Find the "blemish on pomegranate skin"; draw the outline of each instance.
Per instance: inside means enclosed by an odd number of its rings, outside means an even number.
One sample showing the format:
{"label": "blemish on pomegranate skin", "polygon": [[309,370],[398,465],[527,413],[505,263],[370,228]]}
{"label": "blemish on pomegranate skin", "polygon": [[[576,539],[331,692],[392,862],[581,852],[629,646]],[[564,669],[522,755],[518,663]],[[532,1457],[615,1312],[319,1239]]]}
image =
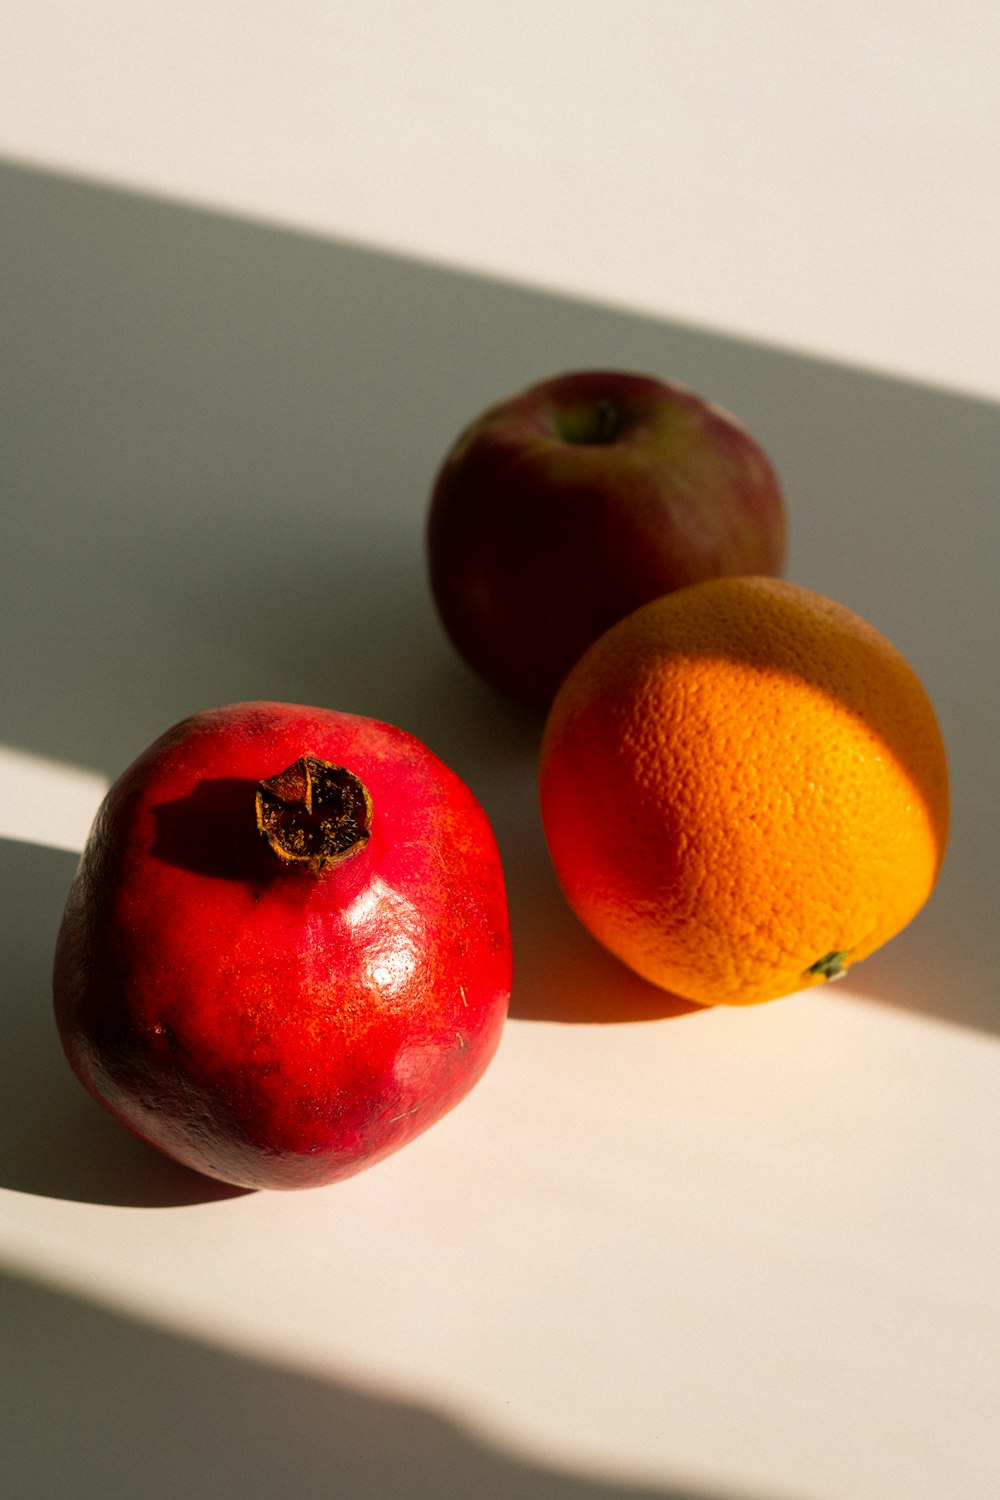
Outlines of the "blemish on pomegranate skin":
{"label": "blemish on pomegranate skin", "polygon": [[388,1123],[393,1124],[401,1120],[409,1117],[417,1113],[421,1106],[418,1103],[409,1109],[401,1112],[395,1116],[391,1117]]}

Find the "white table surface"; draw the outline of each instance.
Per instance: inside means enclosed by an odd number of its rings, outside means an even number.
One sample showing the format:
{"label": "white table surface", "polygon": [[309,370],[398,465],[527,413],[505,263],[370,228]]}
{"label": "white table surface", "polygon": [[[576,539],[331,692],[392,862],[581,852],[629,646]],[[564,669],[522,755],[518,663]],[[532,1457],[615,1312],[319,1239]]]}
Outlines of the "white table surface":
{"label": "white table surface", "polygon": [[[995,1500],[1000,1487],[1000,995],[994,963],[1000,812],[996,772],[1000,432],[998,11],[991,5],[654,4],[303,4],[15,4],[6,6],[0,62],[0,499],[0,890],[0,1388],[0,1487],[11,1500],[321,1497],[535,1500]],[[545,857],[533,794],[537,727],[468,674],[441,634],[423,577],[422,532],[428,488],[449,439],[487,401],[559,369],[614,364],[678,377],[738,412],[776,459],[793,527],[788,576],[859,609],[905,650],[937,703],[952,761],[956,824],[940,889],[908,931],[838,985],[745,1012],[674,1007],[600,952],[565,911]],[[57,1049],[48,993],[52,944],[73,866],[103,787],[164,727],[192,710],[251,696],[323,703],[393,720],[422,737],[467,779],[492,816],[508,872],[517,970],[511,1022],[488,1076],[453,1114],[394,1158],[342,1185],[302,1194],[230,1194],[135,1143],[82,1094]]]}

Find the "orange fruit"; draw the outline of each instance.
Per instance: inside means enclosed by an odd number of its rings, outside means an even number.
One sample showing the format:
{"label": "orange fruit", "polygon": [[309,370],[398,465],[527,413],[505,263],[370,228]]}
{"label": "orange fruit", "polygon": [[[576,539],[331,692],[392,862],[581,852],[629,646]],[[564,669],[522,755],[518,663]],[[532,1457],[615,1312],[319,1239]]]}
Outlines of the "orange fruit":
{"label": "orange fruit", "polygon": [[948,772],[942,736],[929,698],[907,661],[883,635],[848,609],[805,588],[769,577],[726,577],[690,586],[637,609],[593,644],[570,672],[550,708],[541,751],[540,792],[544,829],[557,876],[572,909],[603,945],[652,983],[699,1003],[744,1004],[772,999],[836,977],[899,932],[927,900],[939,873],[948,829]]}

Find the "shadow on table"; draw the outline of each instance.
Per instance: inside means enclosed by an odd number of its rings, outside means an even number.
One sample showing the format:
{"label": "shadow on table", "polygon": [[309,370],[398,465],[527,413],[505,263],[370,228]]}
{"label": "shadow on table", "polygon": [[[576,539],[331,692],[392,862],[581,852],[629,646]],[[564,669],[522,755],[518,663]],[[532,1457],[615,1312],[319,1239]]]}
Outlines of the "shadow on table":
{"label": "shadow on table", "polygon": [[308,1500],[339,1496],[357,1500],[664,1500],[724,1500],[694,1488],[638,1485],[573,1475],[500,1450],[441,1414],[397,1399],[373,1395],[199,1343],[18,1278],[0,1274],[0,1380],[6,1393],[0,1414],[0,1447],[4,1454],[4,1493],[19,1500],[178,1500],[272,1500],[283,1495]]}
{"label": "shadow on table", "polygon": [[172,1207],[236,1196],[244,1190],[214,1181],[174,1163],[124,1130],[86,1093],[69,1068],[59,1042],[52,1011],[51,990],[52,953],[65,898],[76,863],[76,855],[0,839],[0,889],[4,894],[0,941],[0,1188],[59,1198],[136,1207]]}
{"label": "shadow on table", "polygon": [[[71,1200],[135,1207],[173,1207],[239,1195],[243,1190],[214,1181],[173,1162],[123,1129],[86,1093],[69,1068],[58,1039],[52,1010],[51,975],[53,950],[65,899],[77,861],[72,853],[0,839],[0,890],[4,892],[0,939],[0,1188]],[[610,995],[619,1019],[641,1019],[672,1012],[673,1002],[623,971],[561,912],[559,892],[553,890],[547,911],[553,922],[553,940],[534,952],[532,933],[515,919],[515,934],[523,939],[522,962],[526,972],[518,1015],[559,1020],[558,996],[570,996],[572,1020],[607,1019]]]}
{"label": "shadow on table", "polygon": [[685,1012],[606,958],[570,918],[552,881],[537,823],[534,779],[539,723],[497,698],[457,660],[437,623],[424,575],[423,528],[429,489],[444,451],[470,416],[501,395],[558,370],[601,365],[658,371],[702,390],[740,415],[772,454],[788,497],[792,542],[789,576],[860,611],[898,644],[922,675],[941,714],[958,794],[951,852],[939,893],[911,929],[857,972],[872,997],[991,1031],[1000,1030],[987,933],[997,894],[998,802],[991,780],[1000,689],[982,653],[996,631],[995,558],[1000,547],[1000,411],[995,406],[734,339],[20,167],[0,165],[9,294],[1,306],[0,466],[5,488],[0,586],[6,612],[0,654],[4,743],[114,775],[170,723],[197,709],[254,697],[346,708],[401,724],[427,742],[470,783],[494,821],[507,872],[518,953],[514,1014],[564,1020],[643,1019]]}

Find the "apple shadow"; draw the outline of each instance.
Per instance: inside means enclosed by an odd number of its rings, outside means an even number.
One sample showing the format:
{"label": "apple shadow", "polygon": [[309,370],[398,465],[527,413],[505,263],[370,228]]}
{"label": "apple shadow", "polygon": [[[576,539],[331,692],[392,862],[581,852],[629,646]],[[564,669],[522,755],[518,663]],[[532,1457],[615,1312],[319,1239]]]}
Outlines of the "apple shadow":
{"label": "apple shadow", "polygon": [[341,1496],[356,1500],[686,1500],[725,1500],[700,1488],[637,1484],[569,1472],[503,1449],[429,1406],[362,1390],[221,1349],[11,1275],[0,1274],[0,1324],[4,1329],[0,1368],[5,1397],[0,1414],[0,1445],[4,1454],[4,1493],[14,1500],[176,1500],[270,1500],[289,1495],[304,1500]]}
{"label": "apple shadow", "polygon": [[236,1196],[245,1191],[209,1179],[169,1160],[119,1126],[83,1089],[63,1056],[53,1016],[51,996],[52,954],[66,896],[77,861],[74,854],[0,839],[0,887],[5,895],[0,934],[0,1143],[0,1187],[47,1197],[130,1207],[178,1207]]}
{"label": "apple shadow", "polygon": [[0,466],[7,492],[0,584],[7,611],[0,660],[6,744],[115,775],[168,725],[197,710],[252,697],[318,704],[396,722],[424,740],[471,785],[494,822],[506,865],[516,945],[514,1015],[571,1021],[686,1014],[600,952],[569,914],[552,880],[538,824],[534,775],[540,723],[482,685],[455,656],[436,618],[425,573],[423,539],[429,493],[441,458],[469,417],[507,393],[562,370],[604,366],[663,373],[711,396],[750,426],[774,461],[787,497],[792,535],[787,576],[855,609],[892,638],[921,674],[942,719],[957,796],[951,848],[938,893],[909,930],[851,974],[871,997],[996,1033],[1000,1014],[982,930],[997,901],[998,807],[991,779],[1000,690],[983,652],[995,635],[1000,410],[994,405],[753,343],[11,164],[0,166],[9,296],[0,312],[0,337],[12,356],[0,364]]}

